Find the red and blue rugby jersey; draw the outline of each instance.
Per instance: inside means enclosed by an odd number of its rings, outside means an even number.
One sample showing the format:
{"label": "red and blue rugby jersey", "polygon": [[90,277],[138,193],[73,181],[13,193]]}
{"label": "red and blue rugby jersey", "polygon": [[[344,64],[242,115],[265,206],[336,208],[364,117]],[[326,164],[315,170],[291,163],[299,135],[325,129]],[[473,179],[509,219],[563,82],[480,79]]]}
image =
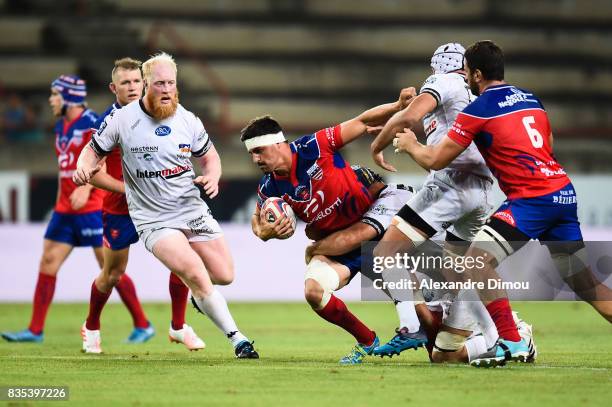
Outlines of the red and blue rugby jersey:
{"label": "red and blue rugby jersey", "polygon": [[[103,203],[103,212],[118,215],[128,215],[129,213],[128,206],[125,194],[111,192],[107,191]],[[106,157],[106,170],[108,174],[114,178],[123,181],[122,162],[120,147],[118,146],[111,151]],[[113,111],[122,108],[116,101],[103,113],[95,124],[95,128],[99,129],[106,117]]]}
{"label": "red and blue rugby jersey", "polygon": [[500,187],[509,199],[527,198],[542,196],[558,190],[567,185],[570,181],[561,165],[554,158],[549,140],[551,129],[545,109],[539,99],[527,91],[505,84],[488,88],[458,115],[448,135],[454,141],[465,147],[474,141],[490,169],[498,180]]}
{"label": "red and blue rugby jersey", "polygon": [[57,121],[54,130],[56,138],[55,148],[58,159],[59,173],[59,183],[60,193],[55,208],[56,212],[67,214],[78,214],[101,210],[104,191],[94,188],[91,192],[88,201],[83,208],[76,210],[72,208],[69,198],[72,193],[77,187],[72,178],[81,151],[89,142],[93,133],[93,127],[97,119],[97,115],[92,111],[88,109],[70,123],[63,118]]}
{"label": "red and blue rugby jersey", "polygon": [[267,174],[261,179],[258,189],[258,204],[259,208],[268,197],[280,197],[289,204],[300,219],[309,224],[317,231],[327,234],[346,227],[360,220],[373,201],[366,187],[360,182],[349,164],[337,150],[342,147],[341,126],[337,125],[300,138],[290,144],[292,155],[292,164],[289,176],[283,177],[273,174]]}

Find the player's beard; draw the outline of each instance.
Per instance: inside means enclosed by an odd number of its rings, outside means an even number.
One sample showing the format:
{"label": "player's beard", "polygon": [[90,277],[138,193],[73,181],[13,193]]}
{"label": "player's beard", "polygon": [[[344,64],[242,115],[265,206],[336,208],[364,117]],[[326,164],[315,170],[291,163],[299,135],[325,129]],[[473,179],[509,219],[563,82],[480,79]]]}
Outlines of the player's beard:
{"label": "player's beard", "polygon": [[471,92],[476,96],[480,96],[480,90],[478,84],[473,80],[468,80],[468,85],[470,89]]}
{"label": "player's beard", "polygon": [[161,97],[156,97],[150,93],[144,94],[148,105],[151,109],[151,114],[155,120],[160,121],[172,116],[175,114],[178,104],[179,99],[178,90],[172,99],[170,104],[161,104]]}

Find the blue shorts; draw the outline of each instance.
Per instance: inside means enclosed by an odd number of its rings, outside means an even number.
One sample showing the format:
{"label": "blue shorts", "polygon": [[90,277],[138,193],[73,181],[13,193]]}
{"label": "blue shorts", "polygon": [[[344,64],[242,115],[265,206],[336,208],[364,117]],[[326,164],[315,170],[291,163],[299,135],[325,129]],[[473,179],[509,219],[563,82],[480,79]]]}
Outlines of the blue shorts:
{"label": "blue shorts", "polygon": [[106,213],[103,214],[104,234],[104,246],[113,250],[122,250],[137,242],[138,242],[138,235],[134,225],[129,215],[117,215]]}
{"label": "blue shorts", "polygon": [[361,248],[357,248],[357,249],[345,254],[337,256],[329,256],[330,260],[335,261],[347,267],[350,271],[350,277],[349,281],[353,279],[357,273],[361,272],[362,264],[362,257]]}
{"label": "blue shorts", "polygon": [[503,203],[501,207],[491,216],[504,221],[532,239],[537,239],[541,241],[576,241],[583,240],[577,214],[577,197],[573,185],[569,184],[557,191],[540,197],[509,200]]}
{"label": "blue shorts", "polygon": [[102,236],[103,232],[102,217],[102,212],[98,211],[81,214],[62,214],[54,211],[51,219],[47,227],[44,237],[47,239],[68,244],[75,247],[86,246],[98,247],[102,246]]}

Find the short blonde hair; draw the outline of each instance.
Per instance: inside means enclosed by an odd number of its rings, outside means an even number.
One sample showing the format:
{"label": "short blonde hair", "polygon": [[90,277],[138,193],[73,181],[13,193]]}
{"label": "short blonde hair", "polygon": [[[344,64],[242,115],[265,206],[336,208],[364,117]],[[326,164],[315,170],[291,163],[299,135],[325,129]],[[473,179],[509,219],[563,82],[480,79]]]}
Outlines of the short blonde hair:
{"label": "short blonde hair", "polygon": [[114,82],[116,78],[116,74],[119,69],[122,69],[130,71],[135,70],[140,70],[142,63],[141,61],[133,59],[129,57],[125,57],[117,60],[115,60],[113,69],[111,75],[111,80]]}
{"label": "short blonde hair", "polygon": [[142,71],[144,80],[149,84],[150,82],[153,67],[159,63],[166,63],[170,65],[173,69],[176,76],[177,70],[177,66],[175,61],[173,57],[169,54],[162,51],[162,52],[154,55],[142,64]]}

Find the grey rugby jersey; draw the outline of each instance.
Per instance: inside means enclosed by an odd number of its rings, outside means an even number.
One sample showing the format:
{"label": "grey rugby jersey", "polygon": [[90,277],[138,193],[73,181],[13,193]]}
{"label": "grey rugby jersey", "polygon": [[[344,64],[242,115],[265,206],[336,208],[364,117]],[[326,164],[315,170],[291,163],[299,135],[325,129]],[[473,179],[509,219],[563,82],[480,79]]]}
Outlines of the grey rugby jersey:
{"label": "grey rugby jersey", "polygon": [[[419,93],[428,93],[434,97],[437,103],[437,107],[423,118],[423,123],[428,145],[434,145],[440,142],[448,133],[458,114],[476,98],[471,92],[464,76],[457,73],[432,74],[424,83]],[[472,173],[492,179],[492,175],[475,144],[471,143],[455,160],[449,164],[448,168]]]}
{"label": "grey rugby jersey", "polygon": [[138,100],[110,113],[93,136],[90,145],[98,155],[107,155],[116,145],[120,146],[124,179],[129,210],[130,215],[138,231],[155,227],[176,227],[209,212],[208,206],[200,197],[200,191],[193,183],[194,174],[190,156],[201,157],[210,149],[212,143],[200,119],[179,104],[173,116],[158,122],[147,114],[142,100]]}

